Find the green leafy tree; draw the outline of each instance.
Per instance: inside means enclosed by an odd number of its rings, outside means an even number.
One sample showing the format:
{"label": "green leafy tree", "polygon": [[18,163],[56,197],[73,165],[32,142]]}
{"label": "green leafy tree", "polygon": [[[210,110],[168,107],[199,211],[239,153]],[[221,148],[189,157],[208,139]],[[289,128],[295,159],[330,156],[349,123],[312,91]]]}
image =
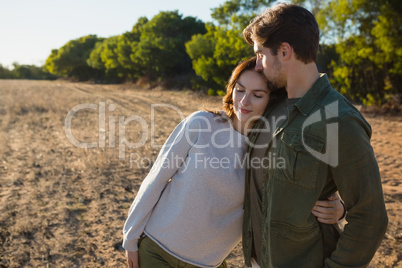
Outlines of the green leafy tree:
{"label": "green leafy tree", "polygon": [[230,76],[232,69],[236,66],[239,61],[247,58],[253,55],[253,49],[243,40],[241,31],[233,29],[227,30],[223,27],[216,26],[212,24],[207,24],[207,33],[203,35],[194,35],[190,41],[186,43],[186,50],[192,60],[193,68],[196,74],[202,78],[204,82],[202,84],[207,87],[212,87],[218,89],[223,89],[225,86]]}
{"label": "green leafy tree", "polygon": [[205,33],[205,27],[203,22],[191,17],[182,18],[178,11],[170,11],[166,12],[161,12],[142,26],[140,38],[139,42],[135,42],[132,47],[133,51],[131,58],[137,66],[141,66],[143,70],[143,74],[153,80],[159,80],[174,75],[188,73],[191,68],[191,61],[185,51],[185,42],[190,40],[191,36],[198,33]]}
{"label": "green leafy tree", "polygon": [[107,80],[117,82],[117,79],[122,79],[126,73],[124,69],[121,65],[118,59],[119,55],[116,51],[119,39],[119,36],[113,36],[99,42],[97,42],[94,48],[90,53],[87,63],[90,67],[94,68],[101,71],[103,78],[103,80]]}
{"label": "green leafy tree", "polygon": [[323,2],[321,9],[317,14],[317,19],[324,34],[332,37],[336,42],[336,51],[339,55],[339,60],[331,62],[334,71],[332,81],[341,93],[352,99],[359,99],[368,104],[381,104],[388,101],[394,96],[402,93],[402,50],[401,46],[402,40],[402,27],[401,6],[398,0],[357,0],[343,1],[328,0]]}
{"label": "green leafy tree", "polygon": [[125,68],[130,70],[130,77],[135,80],[139,78],[144,75],[145,71],[143,63],[140,57],[137,52],[138,50],[138,45],[141,40],[141,34],[145,25],[150,21],[145,17],[140,17],[137,22],[133,27],[131,32],[127,32],[123,35],[120,43],[118,49],[121,63]]}
{"label": "green leafy tree", "polygon": [[192,37],[191,41],[186,43],[186,51],[192,60],[192,64],[196,74],[203,79],[200,85],[208,88],[223,89],[227,82],[233,69],[240,61],[253,56],[253,48],[243,40],[242,32],[252,18],[264,8],[268,7],[269,4],[275,1],[251,0],[229,0],[216,8],[212,9],[212,18],[216,20],[219,25],[207,24],[207,33],[203,35],[197,35]]}
{"label": "green leafy tree", "polygon": [[336,47],[335,44],[320,44],[317,60],[317,67],[320,73],[326,73],[332,76],[333,70],[333,69],[331,64],[334,60],[335,62],[339,60],[339,55],[336,51]]}
{"label": "green leafy tree", "polygon": [[57,67],[55,65],[55,61],[58,55],[59,51],[58,49],[53,49],[52,48],[51,53],[46,60],[44,67],[45,71],[47,71],[52,74],[56,75],[57,71],[56,69]]}
{"label": "green leafy tree", "polygon": [[207,32],[205,35],[201,34],[193,35],[190,41],[185,44],[186,48],[186,51],[192,60],[192,65],[194,70],[196,74],[200,76],[204,81],[209,82],[210,86],[216,86],[217,82],[213,80],[219,76],[216,71],[217,71],[218,67],[216,63],[213,59],[215,49],[216,41],[214,37],[214,32],[216,31],[216,27],[211,24],[206,24]]}
{"label": "green leafy tree", "polygon": [[[106,70],[104,62],[102,60],[102,56],[101,56],[105,48],[104,42],[105,43],[107,39],[103,40],[105,41],[100,41],[96,43],[94,48],[91,51],[89,56],[87,60],[87,64],[93,68],[104,71]],[[50,58],[49,56],[48,60]]]}
{"label": "green leafy tree", "polygon": [[190,40],[191,36],[198,33],[205,33],[205,26],[203,22],[191,17],[187,17],[183,18],[177,11],[171,11],[167,12],[161,12],[150,20],[144,17],[139,18],[131,32],[127,32],[121,35],[109,38],[97,43],[91,53],[87,62],[92,67],[102,71],[109,80],[114,77],[118,77],[120,80],[137,79],[141,77],[145,77],[152,81],[160,81],[165,79],[169,79],[174,76],[186,74],[193,72],[191,66],[191,61],[185,50],[185,42]]}
{"label": "green leafy tree", "polygon": [[12,72],[14,73],[14,77],[18,79],[25,79],[44,80],[53,80],[57,78],[57,76],[51,74],[42,67],[33,65],[21,65],[17,63],[13,63],[14,68],[13,68]]}
{"label": "green leafy tree", "polygon": [[3,67],[0,63],[0,79],[11,79],[15,78],[14,73],[6,67]]}
{"label": "green leafy tree", "polygon": [[52,80],[57,78],[57,77],[44,70],[43,67],[41,67],[33,65],[21,65],[16,62],[12,64],[14,69],[10,70],[9,68],[3,67],[0,63],[0,79],[27,79],[48,80]]}
{"label": "green leafy tree", "polygon": [[221,26],[231,26],[235,27],[239,30],[241,30],[247,26],[250,20],[267,7],[276,1],[270,0],[229,0],[226,1],[218,7],[212,9],[211,17],[217,21]]}
{"label": "green leafy tree", "polygon": [[46,61],[45,68],[51,73],[58,76],[75,78],[81,80],[86,80],[91,78],[95,76],[96,70],[91,67],[87,64],[87,60],[89,57],[91,51],[95,46],[98,41],[103,40],[94,35],[88,35],[68,42],[58,50],[52,50],[51,54]]}
{"label": "green leafy tree", "polygon": [[141,17],[133,27],[132,31],[118,36],[111,37],[96,43],[95,47],[91,52],[88,61],[87,60],[88,65],[98,70],[103,73],[103,79],[110,81],[119,81],[134,80],[140,77],[143,73],[141,61],[140,59],[135,59],[133,51],[136,51],[136,47],[140,39],[142,27],[149,21],[146,17]]}
{"label": "green leafy tree", "polygon": [[135,33],[131,32],[127,32],[117,37],[118,38],[115,50],[120,67],[119,76],[128,79],[137,79],[142,75],[142,71],[139,65],[135,64],[134,63],[131,58],[133,54],[133,45],[135,48],[135,44],[139,42],[139,37]]}

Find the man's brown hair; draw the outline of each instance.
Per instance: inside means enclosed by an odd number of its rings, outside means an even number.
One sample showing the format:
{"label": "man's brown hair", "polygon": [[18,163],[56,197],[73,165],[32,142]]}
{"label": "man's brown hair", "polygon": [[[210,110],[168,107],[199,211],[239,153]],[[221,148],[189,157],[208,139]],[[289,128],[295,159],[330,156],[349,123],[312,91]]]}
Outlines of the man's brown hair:
{"label": "man's brown hair", "polygon": [[283,42],[287,42],[291,45],[295,52],[297,59],[305,63],[316,62],[319,45],[319,30],[317,22],[313,15],[309,11],[302,7],[297,5],[281,3],[266,9],[264,12],[253,19],[243,32],[243,36],[248,43],[253,46],[255,41],[264,47],[270,48],[276,56],[278,49]]}

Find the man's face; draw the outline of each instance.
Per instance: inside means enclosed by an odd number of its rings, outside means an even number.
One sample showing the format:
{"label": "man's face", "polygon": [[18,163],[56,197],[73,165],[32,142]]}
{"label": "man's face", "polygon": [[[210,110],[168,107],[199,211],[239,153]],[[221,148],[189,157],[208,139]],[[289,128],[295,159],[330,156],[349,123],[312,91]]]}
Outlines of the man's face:
{"label": "man's face", "polygon": [[273,55],[273,51],[269,48],[264,47],[254,42],[254,51],[257,56],[257,58],[255,70],[258,72],[262,72],[269,82],[274,86],[278,88],[286,87],[286,81],[281,62],[278,55]]}

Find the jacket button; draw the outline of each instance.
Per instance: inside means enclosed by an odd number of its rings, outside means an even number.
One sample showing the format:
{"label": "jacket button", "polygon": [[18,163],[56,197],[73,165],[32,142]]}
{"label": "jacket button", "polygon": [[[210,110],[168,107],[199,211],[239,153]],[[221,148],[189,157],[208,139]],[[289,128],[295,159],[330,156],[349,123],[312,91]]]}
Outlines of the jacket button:
{"label": "jacket button", "polygon": [[250,239],[252,236],[252,232],[250,231],[248,231],[248,235]]}

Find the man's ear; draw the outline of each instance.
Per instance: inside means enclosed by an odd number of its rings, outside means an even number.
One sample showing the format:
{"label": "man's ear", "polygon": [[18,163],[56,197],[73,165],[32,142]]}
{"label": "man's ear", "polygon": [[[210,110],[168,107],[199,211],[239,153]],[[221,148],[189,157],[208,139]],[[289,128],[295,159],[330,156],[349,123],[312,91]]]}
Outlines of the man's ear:
{"label": "man's ear", "polygon": [[288,42],[283,42],[279,48],[279,53],[278,53],[282,59],[282,60],[287,61],[291,58],[293,53],[293,49]]}

